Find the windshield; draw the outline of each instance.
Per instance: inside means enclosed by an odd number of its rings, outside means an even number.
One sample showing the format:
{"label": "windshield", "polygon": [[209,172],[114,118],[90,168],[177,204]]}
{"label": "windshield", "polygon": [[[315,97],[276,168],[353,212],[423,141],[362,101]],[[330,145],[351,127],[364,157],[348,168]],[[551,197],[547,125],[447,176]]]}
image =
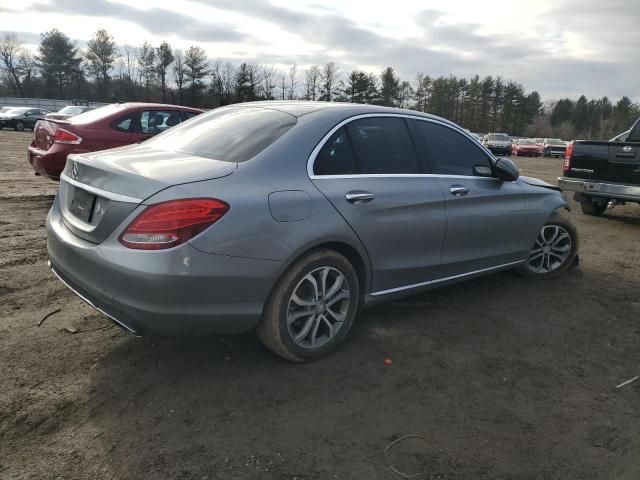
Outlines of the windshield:
{"label": "windshield", "polygon": [[489,134],[488,136],[488,140],[500,141],[504,141],[508,142],[510,141],[510,137],[508,135],[504,134]]}
{"label": "windshield", "polygon": [[558,139],[548,139],[547,142],[548,144],[553,145],[564,146],[565,144],[562,140]]}
{"label": "windshield", "polygon": [[21,114],[31,109],[31,107],[13,107],[6,111],[5,113],[10,114]]}
{"label": "windshield", "polygon": [[[72,118],[71,120],[73,124],[81,124],[90,123],[105,118],[126,108],[126,106],[121,104],[111,104],[88,111],[89,112],[82,113]],[[78,108],[83,108],[81,107],[75,107]]]}
{"label": "windshield", "polygon": [[535,141],[534,140],[526,139],[522,139],[517,142],[521,145],[535,145]]}
{"label": "windshield", "polygon": [[242,162],[252,158],[270,145],[296,124],[296,118],[289,114],[264,108],[230,107],[218,109],[198,116],[169,130],[146,142],[146,144],[155,148],[213,159],[234,162]]}

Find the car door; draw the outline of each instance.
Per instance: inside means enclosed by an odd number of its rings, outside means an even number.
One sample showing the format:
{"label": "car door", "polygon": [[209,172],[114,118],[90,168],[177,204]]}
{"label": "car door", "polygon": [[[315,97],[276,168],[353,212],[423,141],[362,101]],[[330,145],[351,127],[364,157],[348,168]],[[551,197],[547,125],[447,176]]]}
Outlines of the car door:
{"label": "car door", "polygon": [[525,259],[531,246],[523,234],[526,211],[524,192],[517,182],[505,182],[493,177],[489,154],[461,132],[448,125],[432,121],[414,120],[418,138],[424,143],[432,170],[438,177],[438,182],[444,192],[447,226],[443,245],[441,273],[442,277],[449,277],[510,264]]}
{"label": "car door", "polygon": [[381,294],[388,290],[410,286],[437,278],[440,264],[440,255],[445,228],[444,195],[435,178],[425,174],[406,124],[406,119],[398,116],[369,116],[355,119],[335,129],[328,139],[312,153],[310,179],[348,222],[367,250],[372,265],[372,292]]}

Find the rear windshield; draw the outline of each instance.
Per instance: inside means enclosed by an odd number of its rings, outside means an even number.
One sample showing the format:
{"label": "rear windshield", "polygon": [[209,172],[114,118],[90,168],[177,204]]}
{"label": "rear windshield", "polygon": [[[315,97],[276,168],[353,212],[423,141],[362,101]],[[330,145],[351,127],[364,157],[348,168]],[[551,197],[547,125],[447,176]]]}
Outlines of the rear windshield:
{"label": "rear windshield", "polygon": [[72,124],[84,124],[93,122],[105,118],[126,108],[124,105],[118,104],[111,104],[94,109],[78,115],[72,118]]}
{"label": "rear windshield", "polygon": [[57,113],[66,114],[78,114],[83,112],[85,108],[86,107],[78,106],[66,106],[58,111]]}
{"label": "rear windshield", "polygon": [[553,145],[564,146],[565,144],[562,140],[558,139],[548,139],[547,143],[551,145]]}
{"label": "rear windshield", "polygon": [[510,141],[510,137],[508,135],[504,134],[491,134],[487,136],[489,140],[502,141]]}
{"label": "rear windshield", "polygon": [[296,124],[296,117],[282,112],[263,108],[239,107],[241,108],[229,107],[202,114],[167,131],[144,143],[158,149],[188,154],[218,160],[233,162],[243,162],[252,158],[270,145]]}
{"label": "rear windshield", "polygon": [[518,141],[519,144],[524,145],[535,145],[535,141],[529,139],[525,139],[525,140],[522,139]]}

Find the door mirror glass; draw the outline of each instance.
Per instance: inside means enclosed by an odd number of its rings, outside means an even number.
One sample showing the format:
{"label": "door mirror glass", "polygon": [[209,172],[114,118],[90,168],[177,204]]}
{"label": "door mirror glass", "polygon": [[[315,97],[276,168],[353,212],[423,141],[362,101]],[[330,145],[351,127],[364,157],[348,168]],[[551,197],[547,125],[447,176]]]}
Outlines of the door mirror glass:
{"label": "door mirror glass", "polygon": [[493,161],[495,176],[500,179],[506,181],[516,181],[519,177],[519,170],[517,166],[514,162],[507,158],[499,157]]}
{"label": "door mirror glass", "polygon": [[490,167],[486,165],[475,165],[473,168],[473,172],[475,176],[489,177],[493,177],[493,173]]}

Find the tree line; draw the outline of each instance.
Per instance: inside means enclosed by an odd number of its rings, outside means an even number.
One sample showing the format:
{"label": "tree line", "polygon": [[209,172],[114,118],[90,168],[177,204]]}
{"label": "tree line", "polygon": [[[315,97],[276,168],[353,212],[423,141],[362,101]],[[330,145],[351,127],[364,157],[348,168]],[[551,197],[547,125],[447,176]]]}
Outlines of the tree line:
{"label": "tree line", "polygon": [[430,113],[449,119],[474,132],[503,132],[519,136],[554,136],[564,138],[602,138],[626,129],[634,118],[640,115],[640,107],[625,96],[614,105],[606,98],[588,100],[583,95],[576,101],[567,98],[544,105],[538,91],[527,92],[521,83],[495,76],[460,78],[455,75],[435,77],[420,73],[411,81],[401,79],[391,66],[378,74],[357,69],[343,73],[335,62],[311,66],[301,71],[295,63],[285,70],[255,62],[211,61],[201,47],[194,45],[183,51],[165,42],[155,46],[147,42],[139,46],[118,46],[113,36],[103,29],[97,31],[83,50],[64,33],[55,28],[42,34],[36,54],[29,52],[15,35],[5,35],[0,41],[0,94],[22,97],[39,97],[107,102],[122,101],[159,101],[208,108],[255,100],[294,99],[362,103],[407,108]]}

